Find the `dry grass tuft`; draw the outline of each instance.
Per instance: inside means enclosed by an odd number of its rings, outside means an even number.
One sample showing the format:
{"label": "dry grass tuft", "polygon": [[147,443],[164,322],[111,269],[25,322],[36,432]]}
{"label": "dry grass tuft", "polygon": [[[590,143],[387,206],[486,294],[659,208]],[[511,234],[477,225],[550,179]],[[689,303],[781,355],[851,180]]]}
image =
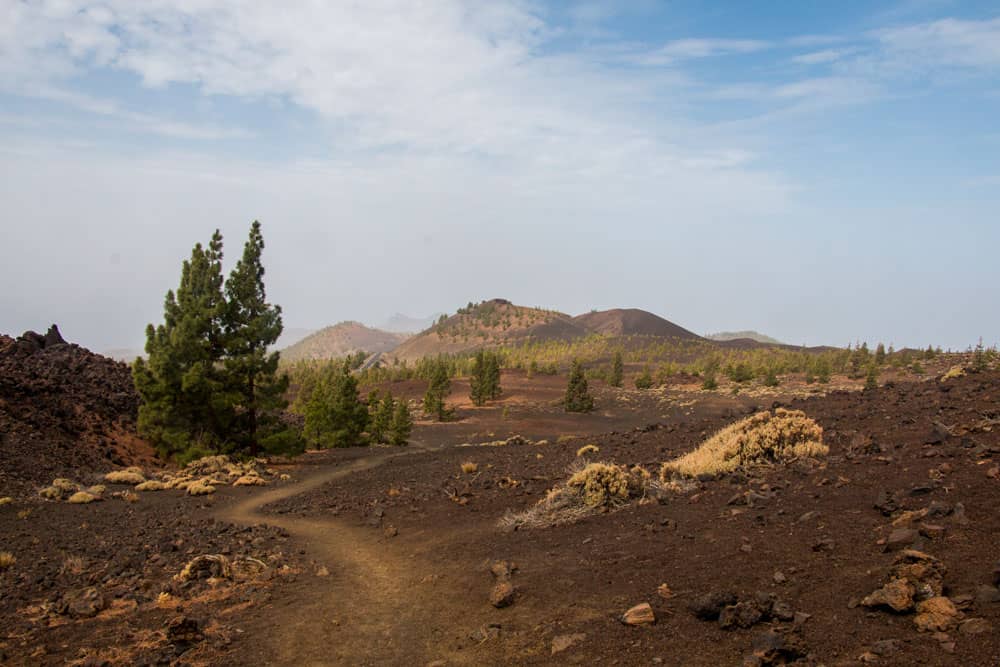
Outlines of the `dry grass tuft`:
{"label": "dry grass tuft", "polygon": [[674,460],[663,464],[660,475],[662,481],[666,482],[675,476],[694,477],[704,474],[716,475],[731,472],[740,467],[753,464],[825,456],[830,449],[822,443],[822,429],[817,423],[802,412],[778,408],[774,413],[762,411],[724,428],[703,443],[695,450]]}
{"label": "dry grass tuft", "polygon": [[940,379],[941,382],[966,376],[966,371],[962,366],[958,365],[951,367],[948,371],[944,373]]}
{"label": "dry grass tuft", "polygon": [[102,499],[100,497],[85,491],[78,491],[68,498],[67,502],[74,504],[88,504]]}
{"label": "dry grass tuft", "polygon": [[97,496],[100,496],[104,494],[106,490],[106,486],[101,484],[97,484],[90,487],[86,490],[87,492]]}
{"label": "dry grass tuft", "polygon": [[0,506],[8,505],[13,503],[13,498],[11,497],[0,497]]}
{"label": "dry grass tuft", "polygon": [[565,484],[551,489],[542,500],[532,507],[518,513],[509,513],[500,520],[500,527],[509,530],[542,528],[571,523],[593,514],[618,508],[628,503],[631,498],[641,496],[650,473],[641,468],[635,468],[631,471],[612,463],[597,462],[585,465],[576,464],[570,468],[571,475]]}
{"label": "dry grass tuft", "polygon": [[86,567],[84,559],[81,556],[66,556],[59,571],[60,576],[68,574],[73,575],[80,575],[85,571]]}
{"label": "dry grass tuft", "polygon": [[597,453],[600,451],[598,446],[594,444],[588,444],[577,450],[576,455],[577,457],[581,457],[591,453]]}
{"label": "dry grass tuft", "polygon": [[126,469],[107,473],[103,479],[110,484],[125,484],[134,486],[142,483],[146,481],[144,475],[136,469]]}
{"label": "dry grass tuft", "polygon": [[461,465],[461,469],[463,473],[468,474],[472,474],[478,472],[478,464],[471,462],[463,462]]}
{"label": "dry grass tuft", "polygon": [[235,486],[264,486],[268,484],[268,482],[262,478],[256,475],[243,475],[234,481],[232,485]]}
{"label": "dry grass tuft", "polygon": [[148,480],[135,486],[135,491],[143,492],[146,491],[157,491],[164,490],[168,488],[167,484],[156,480]]}
{"label": "dry grass tuft", "polygon": [[557,441],[556,439],[557,444],[562,444],[576,439],[579,437],[574,435],[565,434],[558,436]]}
{"label": "dry grass tuft", "polygon": [[15,557],[9,552],[0,552],[0,571],[8,569],[14,566],[17,562]]}
{"label": "dry grass tuft", "polygon": [[189,484],[187,487],[187,492],[189,495],[196,496],[209,495],[215,493],[215,487],[203,480],[199,480]]}

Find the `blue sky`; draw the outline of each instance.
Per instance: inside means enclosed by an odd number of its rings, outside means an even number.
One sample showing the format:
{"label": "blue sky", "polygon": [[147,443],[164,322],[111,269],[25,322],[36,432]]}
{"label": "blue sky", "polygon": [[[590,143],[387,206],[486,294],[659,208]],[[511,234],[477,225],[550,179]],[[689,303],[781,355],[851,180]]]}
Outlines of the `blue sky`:
{"label": "blue sky", "polygon": [[15,333],[57,321],[69,337],[97,349],[141,345],[145,322],[159,320],[161,303],[191,245],[220,227],[235,258],[252,218],[264,222],[269,293],[284,309],[288,326],[317,327],[347,318],[377,324],[396,311],[419,316],[498,296],[575,313],[617,305],[647,308],[695,331],[755,328],[793,343],[842,344],[858,339],[955,348],[1000,338],[997,250],[1000,230],[1000,11],[994,3],[925,1],[885,3],[521,2],[238,3],[219,0],[0,2],[0,196],[6,205],[0,276],[9,287],[0,298],[0,331]]}

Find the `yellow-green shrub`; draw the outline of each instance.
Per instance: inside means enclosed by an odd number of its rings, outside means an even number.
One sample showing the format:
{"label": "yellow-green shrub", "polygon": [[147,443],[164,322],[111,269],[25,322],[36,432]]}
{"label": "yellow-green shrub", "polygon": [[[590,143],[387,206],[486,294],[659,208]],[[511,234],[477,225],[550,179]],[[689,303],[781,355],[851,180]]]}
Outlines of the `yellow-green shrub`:
{"label": "yellow-green shrub", "polygon": [[829,450],[822,442],[822,428],[813,420],[800,411],[779,408],[773,414],[768,411],[759,412],[724,428],[703,443],[696,450],[662,465],[660,477],[665,482],[675,475],[693,477],[703,474],[721,474],[731,472],[739,467],[759,463],[825,456]]}

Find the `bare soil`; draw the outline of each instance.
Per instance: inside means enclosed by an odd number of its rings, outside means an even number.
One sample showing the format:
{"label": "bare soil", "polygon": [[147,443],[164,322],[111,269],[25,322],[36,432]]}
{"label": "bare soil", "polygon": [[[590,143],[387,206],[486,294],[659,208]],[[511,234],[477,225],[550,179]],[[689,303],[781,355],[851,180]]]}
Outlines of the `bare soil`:
{"label": "bare soil", "polygon": [[[825,388],[788,381],[772,390],[701,392],[694,383],[655,393],[612,389],[593,383],[599,410],[591,415],[567,415],[556,406],[566,378],[505,374],[503,400],[481,409],[458,401],[468,388],[454,382],[458,421],[443,424],[419,423],[410,447],[356,449],[311,453],[278,467],[292,478],[260,489],[225,488],[203,500],[168,492],[142,494],[137,503],[114,501],[78,506],[24,499],[0,507],[0,550],[14,553],[18,563],[0,572],[0,662],[14,664],[148,664],[429,665],[589,664],[741,665],[769,628],[802,647],[800,664],[1000,665],[1000,603],[993,572],[1000,557],[1000,472],[1000,435],[988,421],[1000,415],[1000,373],[986,372],[944,382],[897,379],[873,392],[858,392],[856,382]],[[662,461],[691,450],[711,433],[745,414],[779,405],[801,409],[822,424],[831,455],[819,465],[772,466],[695,483],[692,488],[553,528],[506,532],[497,523],[507,512],[528,508],[563,479],[584,443],[600,448],[587,458],[642,465],[654,472]],[[912,615],[865,608],[857,602],[882,584],[895,555],[886,542],[902,512],[930,507],[933,502],[941,516],[919,520],[910,546],[934,555],[946,566],[945,594],[957,602],[964,620],[983,619],[939,634],[917,631]],[[711,591],[745,598],[771,593],[798,616],[731,630],[693,616],[688,604]],[[245,581],[200,581],[181,586],[173,578],[194,555],[249,555],[271,565],[267,574]],[[91,618],[72,618],[59,608],[67,592],[94,585],[107,598],[108,608]],[[515,564],[513,604],[497,609],[488,601],[495,582],[489,566],[500,560]],[[644,601],[652,606],[656,623],[634,628],[619,621],[624,611]],[[203,636],[186,647],[166,625],[180,617],[196,620]],[[478,445],[516,435],[547,444]],[[419,383],[398,384],[393,393],[420,395]],[[476,463],[476,472],[461,472],[465,462]]]}

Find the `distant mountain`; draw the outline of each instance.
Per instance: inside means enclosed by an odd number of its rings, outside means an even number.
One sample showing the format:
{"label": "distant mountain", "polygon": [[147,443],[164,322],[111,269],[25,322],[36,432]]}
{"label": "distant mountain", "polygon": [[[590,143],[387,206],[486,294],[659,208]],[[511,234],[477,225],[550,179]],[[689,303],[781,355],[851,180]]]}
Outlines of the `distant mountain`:
{"label": "distant mountain", "polygon": [[721,332],[705,336],[707,339],[722,342],[737,340],[752,340],[759,343],[778,345],[784,345],[781,341],[761,333],[751,330],[727,332]]}
{"label": "distant mountain", "polygon": [[568,340],[594,334],[613,336],[651,336],[690,340],[702,340],[699,336],[656,315],[637,309],[619,309],[604,311],[596,311],[575,317],[556,311],[515,305],[504,299],[494,299],[460,309],[457,313],[440,321],[429,329],[407,340],[392,352],[399,359],[413,359],[444,353],[460,353],[480,348],[516,344],[531,341]]}
{"label": "distant mountain", "polygon": [[287,348],[302,340],[316,331],[315,329],[311,329],[299,327],[285,327],[281,335],[272,347],[273,349],[280,350]]}
{"label": "distant mountain", "polygon": [[439,313],[423,318],[410,317],[400,313],[396,313],[385,322],[378,326],[378,328],[385,331],[401,333],[416,333],[421,332],[433,325],[444,313]]}
{"label": "distant mountain", "polygon": [[594,311],[576,317],[572,320],[591,332],[614,336],[651,336],[692,340],[701,340],[700,336],[654,314],[638,309],[614,309],[603,311]]}
{"label": "distant mountain", "polygon": [[358,351],[364,351],[370,353],[387,352],[397,347],[407,336],[403,334],[385,331],[365,326],[357,322],[347,321],[317,331],[281,351],[281,356],[284,361],[327,359],[343,357]]}
{"label": "distant mountain", "polygon": [[129,363],[133,362],[138,357],[146,358],[146,355],[144,349],[120,348],[116,349],[110,349],[101,353],[102,355],[118,361]]}

